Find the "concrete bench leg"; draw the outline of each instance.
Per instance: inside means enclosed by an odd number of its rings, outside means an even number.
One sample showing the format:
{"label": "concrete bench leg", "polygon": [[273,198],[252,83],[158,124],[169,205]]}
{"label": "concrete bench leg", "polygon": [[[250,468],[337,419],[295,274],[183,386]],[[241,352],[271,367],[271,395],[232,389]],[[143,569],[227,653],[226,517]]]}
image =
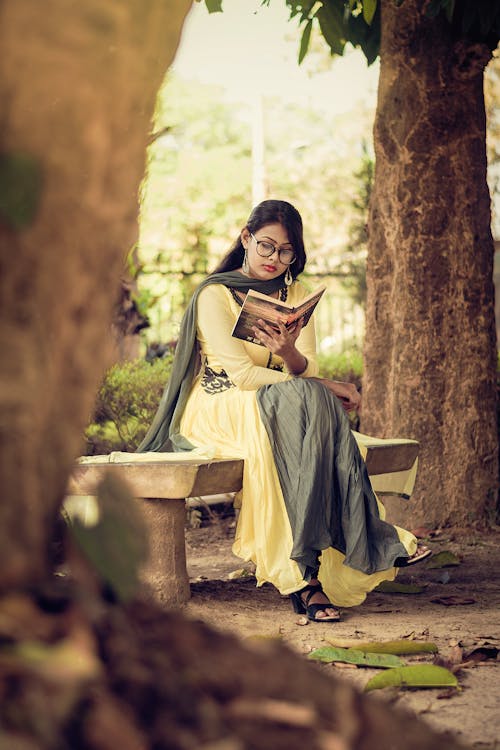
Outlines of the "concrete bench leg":
{"label": "concrete bench leg", "polygon": [[176,499],[140,499],[139,502],[149,536],[150,554],[149,561],[141,568],[141,579],[149,586],[156,601],[161,605],[167,607],[174,607],[183,604],[190,599],[190,590],[186,564],[185,539],[185,525],[186,513],[184,500]]}

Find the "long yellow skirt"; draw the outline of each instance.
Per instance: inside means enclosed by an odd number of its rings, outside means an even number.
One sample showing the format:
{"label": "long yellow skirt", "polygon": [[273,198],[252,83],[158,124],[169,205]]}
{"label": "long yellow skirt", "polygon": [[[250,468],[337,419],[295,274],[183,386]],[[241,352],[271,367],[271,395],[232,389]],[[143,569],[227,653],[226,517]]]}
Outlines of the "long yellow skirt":
{"label": "long yellow skirt", "polygon": [[[233,548],[233,553],[247,561],[253,561],[256,567],[257,586],[270,582],[284,595],[297,591],[305,585],[298,566],[290,557],[292,546],[292,533],[266,429],[261,421],[255,391],[245,391],[235,388],[216,393],[205,393],[198,381],[194,385],[181,421],[181,433],[196,446],[205,447],[213,451],[216,458],[241,458],[245,459],[241,505]],[[344,555],[330,547],[321,553],[319,578],[327,595],[334,604],[345,607],[359,605],[371,590],[384,580],[394,580],[397,568],[368,575],[343,565]],[[409,554],[413,554],[417,545],[415,537],[411,533],[396,527],[399,537]],[[379,502],[381,518],[385,515],[384,506]],[[355,433],[358,442],[362,437]]]}

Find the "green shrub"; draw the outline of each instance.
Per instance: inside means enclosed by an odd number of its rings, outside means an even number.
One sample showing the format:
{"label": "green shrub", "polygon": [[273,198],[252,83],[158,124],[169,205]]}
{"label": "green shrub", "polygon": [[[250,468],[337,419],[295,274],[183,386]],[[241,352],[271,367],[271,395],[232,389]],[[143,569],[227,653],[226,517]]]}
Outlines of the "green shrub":
{"label": "green shrub", "polygon": [[106,454],[115,451],[133,451],[142,440],[155,414],[165,386],[170,376],[173,355],[169,354],[159,359],[155,359],[150,363],[141,359],[114,365],[106,374],[98,391],[92,423],[85,429],[86,455]]}
{"label": "green shrub", "polygon": [[[168,354],[151,362],[141,359],[114,365],[106,374],[97,394],[92,421],[85,430],[85,455],[107,454],[113,451],[134,451],[143,438],[155,414],[165,386],[170,376],[173,354]],[[352,349],[340,354],[322,354],[318,357],[321,376],[352,382],[359,386],[361,382],[362,368],[362,356],[359,351]]]}
{"label": "green shrub", "polygon": [[340,353],[322,353],[318,354],[319,376],[353,383],[360,388],[363,371],[363,360],[361,350],[353,348]]}

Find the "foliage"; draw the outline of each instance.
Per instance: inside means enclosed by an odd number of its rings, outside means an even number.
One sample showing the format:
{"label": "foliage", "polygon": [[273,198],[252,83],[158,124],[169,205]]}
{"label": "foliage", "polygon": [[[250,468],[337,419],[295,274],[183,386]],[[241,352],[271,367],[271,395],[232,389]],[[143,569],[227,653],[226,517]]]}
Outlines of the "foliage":
{"label": "foliage", "polygon": [[[304,27],[299,53],[299,63],[303,60],[308,50],[309,42],[313,25],[318,24],[322,34],[330,49],[332,55],[342,55],[348,42],[361,48],[369,64],[373,63],[378,55],[380,44],[380,11],[377,0],[349,0],[349,4],[342,0],[325,0],[318,2],[314,0],[285,0],[290,10],[290,18],[297,18],[300,25]],[[268,5],[270,0],[265,0]]]}
{"label": "foliage", "polygon": [[363,372],[363,359],[361,351],[357,349],[349,349],[339,354],[331,353],[318,355],[319,371],[320,376],[355,383],[358,387],[360,386]]}
{"label": "foliage", "polygon": [[181,314],[196,284],[212,267],[228,246],[227,232],[235,235],[240,228],[240,223],[248,210],[248,197],[251,192],[251,141],[250,128],[224,99],[219,88],[192,82],[186,84],[169,72],[159,93],[154,121],[155,133],[148,151],[147,175],[142,187],[140,232],[141,288],[148,288],[150,304],[151,335],[158,337],[160,329],[163,340],[177,337]]}
{"label": "foliage", "polygon": [[154,359],[151,363],[140,359],[114,365],[106,374],[98,391],[92,423],[85,429],[85,437],[87,445],[86,455],[104,454],[115,450],[126,451],[133,451],[141,441],[156,412],[163,391],[170,375],[173,353],[169,352],[164,357]]}
{"label": "foliage", "polygon": [[[142,192],[140,243],[140,261],[134,260],[135,275],[150,304],[147,311],[150,326],[146,336],[164,341],[177,337],[181,315],[194,287],[229,248],[246,220],[250,206],[252,162],[251,155],[251,124],[248,107],[229,106],[218,88],[180,79],[170,72],[159,95],[155,124],[156,132],[149,149],[147,176]],[[359,177],[354,173],[362,155],[362,144],[371,134],[373,110],[363,103],[347,114],[326,118],[312,107],[304,107],[274,98],[262,100],[265,134],[265,164],[268,195],[285,197],[299,207],[304,221],[309,273],[341,275],[340,261],[349,238],[349,228],[356,219],[353,198],[359,191]],[[337,154],[335,161],[330,158],[332,150]]]}
{"label": "foliage", "polygon": [[73,536],[85,557],[102,580],[120,601],[128,601],[136,595],[139,585],[139,572],[141,565],[148,559],[148,537],[142,516],[126,484],[112,476],[108,476],[99,485],[97,495],[99,515],[95,525],[89,526],[76,517],[68,517],[68,523]]}
{"label": "foliage", "polygon": [[[304,26],[299,53],[299,63],[303,60],[308,50],[309,42],[313,25],[317,23],[324,38],[330,48],[332,55],[342,55],[348,42],[354,46],[361,48],[369,65],[378,57],[380,45],[380,3],[376,0],[323,0],[318,2],[314,0],[285,0],[290,10],[290,17],[298,19],[299,25]],[[500,35],[500,6],[496,0],[429,0],[426,13],[429,18],[444,16],[451,25],[452,32],[456,39],[464,38],[473,43],[484,43],[492,50],[496,48]],[[397,6],[402,5],[405,0],[393,0]],[[264,0],[265,4],[269,4],[270,0]]]}
{"label": "foliage", "polygon": [[[291,19],[297,19],[299,26],[303,28],[298,57],[299,65],[308,52],[313,27],[319,27],[321,33],[329,47],[332,55],[343,55],[348,42],[362,50],[369,64],[373,63],[379,54],[380,42],[380,0],[285,0]],[[426,15],[430,18],[441,16],[446,18],[456,39],[466,39],[472,43],[484,43],[492,50],[496,49],[500,36],[500,5],[497,0],[430,0],[426,9]],[[209,12],[222,12],[222,0],[204,0]],[[396,6],[401,6],[405,0],[393,0]],[[262,0],[262,5],[269,5],[272,0]]]}
{"label": "foliage", "polygon": [[23,229],[31,224],[35,217],[37,210],[42,187],[42,172],[40,164],[29,154],[15,152],[11,153],[0,154],[0,216],[6,224],[17,230]]}

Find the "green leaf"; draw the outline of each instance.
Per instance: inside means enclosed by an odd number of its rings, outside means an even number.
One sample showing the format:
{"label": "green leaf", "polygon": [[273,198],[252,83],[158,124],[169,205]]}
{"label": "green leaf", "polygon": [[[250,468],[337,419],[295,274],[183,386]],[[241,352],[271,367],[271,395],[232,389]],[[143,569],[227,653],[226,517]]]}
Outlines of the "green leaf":
{"label": "green leaf", "polygon": [[42,175],[39,163],[30,155],[23,153],[6,153],[0,155],[0,219],[2,219],[15,230],[20,230],[28,226],[33,222],[38,208],[42,185]]}
{"label": "green leaf", "polygon": [[374,676],[366,684],[364,690],[367,691],[388,687],[442,688],[443,687],[456,687],[458,684],[457,677],[444,667],[428,664],[420,664],[395,668]]}
{"label": "green leaf", "polygon": [[312,28],[313,19],[309,19],[305,27],[302,35],[300,47],[298,60],[298,64],[300,65],[308,51],[310,40]]}
{"label": "green leaf", "polygon": [[327,663],[336,662],[341,662],[353,664],[363,667],[380,668],[386,669],[391,668],[395,668],[404,665],[404,662],[396,656],[391,654],[373,653],[366,653],[360,650],[349,648],[349,649],[333,647],[323,647],[314,651],[309,654],[310,659]]}
{"label": "green leaf", "polygon": [[139,568],[148,557],[148,540],[142,517],[137,505],[137,500],[133,498],[126,484],[109,474],[99,485],[97,498],[100,510],[100,518],[95,526],[87,527],[78,520],[71,523],[70,528],[83,553],[103,580],[110,586],[120,600],[127,601],[133,597],[139,585]]}
{"label": "green leaf", "polygon": [[427,563],[426,567],[429,569],[437,569],[445,567],[454,566],[460,565],[460,560],[455,554],[450,551],[445,550],[434,555],[432,557]]}
{"label": "green leaf", "polygon": [[222,4],[222,0],[205,0],[205,4],[209,13],[223,12]]}
{"label": "green leaf", "polygon": [[375,592],[382,593],[416,594],[420,594],[425,590],[425,586],[414,584],[405,584],[393,581],[382,581],[374,590]]}
{"label": "green leaf", "polygon": [[327,43],[330,47],[332,55],[335,54],[342,55],[346,42],[346,29],[343,22],[343,12],[338,6],[331,4],[326,5],[322,5],[318,10],[316,14],[320,25],[321,31]]}
{"label": "green leaf", "polygon": [[370,642],[357,641],[356,639],[332,639],[328,638],[326,639],[332,646],[351,649],[355,649],[359,651],[380,654],[390,654],[399,655],[423,653],[438,653],[438,648],[434,643],[423,641],[416,641],[404,639],[392,641]]}
{"label": "green leaf", "polygon": [[350,15],[347,27],[347,38],[352,44],[361,48],[367,60],[368,65],[372,64],[378,56],[380,48],[380,10],[377,3],[375,15],[370,26],[365,21],[362,14],[356,16]]}
{"label": "green leaf", "polygon": [[377,0],[363,0],[363,17],[365,21],[369,25],[371,25],[377,6]]}

